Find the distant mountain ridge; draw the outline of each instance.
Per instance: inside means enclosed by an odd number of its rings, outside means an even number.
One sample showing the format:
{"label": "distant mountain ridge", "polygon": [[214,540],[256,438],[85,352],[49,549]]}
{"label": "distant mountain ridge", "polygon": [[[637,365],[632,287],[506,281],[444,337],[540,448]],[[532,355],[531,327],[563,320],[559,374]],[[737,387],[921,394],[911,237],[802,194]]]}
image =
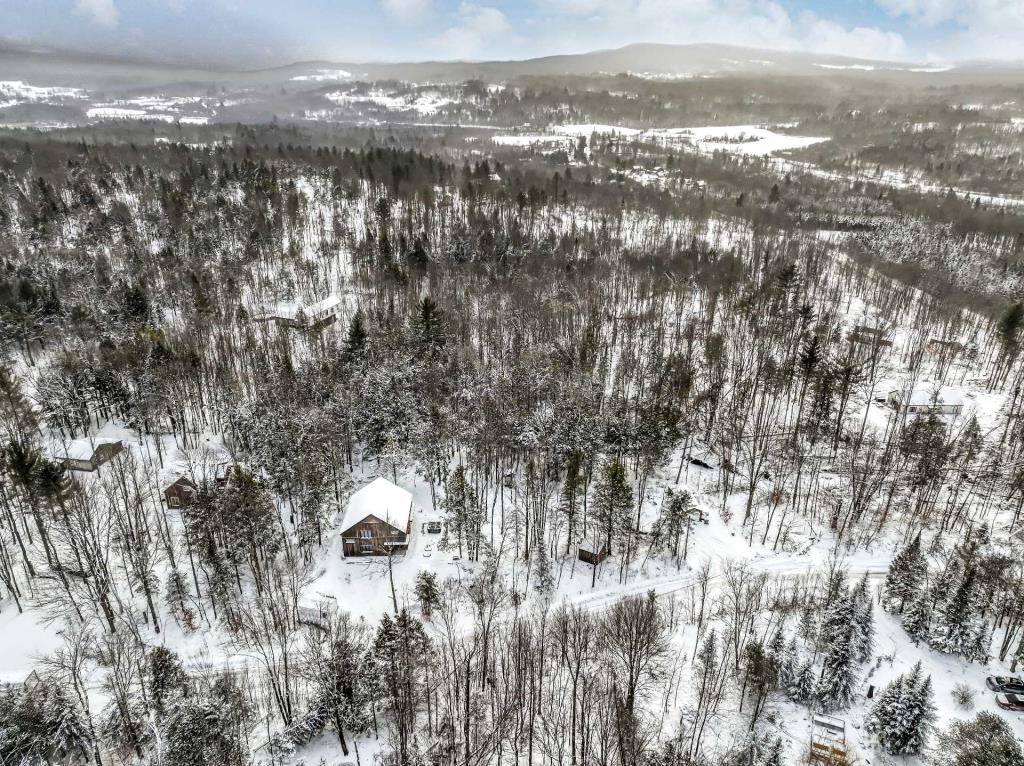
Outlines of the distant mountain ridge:
{"label": "distant mountain ridge", "polygon": [[947,65],[870,60],[825,54],[758,49],[716,44],[689,44],[683,45],[639,43],[618,48],[519,60],[374,62],[306,61],[268,68],[243,70],[192,64],[160,62],[0,43],[0,80],[36,80],[59,85],[155,85],[186,82],[199,85],[222,86],[270,85],[305,80],[317,85],[317,72],[339,70],[351,74],[351,80],[395,79],[416,82],[456,82],[474,79],[497,82],[526,77],[589,76],[629,74],[656,79],[720,76],[873,76],[919,78],[925,75],[962,79],[999,73],[1024,76],[1023,63],[978,61]]}

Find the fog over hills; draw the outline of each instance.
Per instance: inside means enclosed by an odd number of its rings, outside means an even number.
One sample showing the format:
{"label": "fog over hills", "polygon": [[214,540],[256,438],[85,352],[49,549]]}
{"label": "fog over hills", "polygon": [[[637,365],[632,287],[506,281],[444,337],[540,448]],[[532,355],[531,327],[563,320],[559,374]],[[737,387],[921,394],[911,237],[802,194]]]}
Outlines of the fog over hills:
{"label": "fog over hills", "polygon": [[252,85],[289,81],[324,70],[342,70],[351,74],[353,79],[389,79],[454,82],[471,79],[496,80],[534,76],[632,74],[683,78],[688,77],[742,75],[818,75],[834,73],[913,76],[944,74],[948,78],[1024,71],[1020,62],[966,62],[953,65],[872,60],[812,53],[779,51],[717,44],[668,45],[640,43],[612,49],[518,60],[484,61],[419,61],[397,62],[351,61],[305,61],[268,69],[234,70],[217,67],[187,66],[171,62],[148,61],[26,47],[8,43],[0,47],[0,74],[5,79],[48,79],[59,85],[126,87],[148,84],[193,83]]}

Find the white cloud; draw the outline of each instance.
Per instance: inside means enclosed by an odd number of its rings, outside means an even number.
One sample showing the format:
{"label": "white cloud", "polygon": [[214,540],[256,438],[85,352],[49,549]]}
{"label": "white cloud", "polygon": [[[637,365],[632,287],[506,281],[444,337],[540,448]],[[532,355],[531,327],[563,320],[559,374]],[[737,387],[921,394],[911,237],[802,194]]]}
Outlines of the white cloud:
{"label": "white cloud", "polygon": [[75,8],[77,12],[87,17],[94,23],[101,27],[110,28],[116,27],[118,22],[118,10],[113,0],[75,0]]}
{"label": "white cloud", "polygon": [[982,58],[1023,58],[1024,52],[1021,43],[1024,38],[1024,0],[877,0],[879,6],[892,16],[906,18],[920,28],[938,30],[928,44],[929,51],[942,57],[959,59]]}
{"label": "white cloud", "polygon": [[951,20],[959,16],[961,7],[972,3],[958,0],[878,0],[878,5],[893,16],[906,16],[928,25],[938,24]]}
{"label": "white cloud", "polygon": [[445,58],[468,59],[484,57],[493,58],[493,45],[499,41],[506,43],[511,30],[508,20],[500,10],[491,6],[482,6],[467,2],[463,2],[458,11],[458,22],[442,33],[435,43],[439,54]]}
{"label": "white cloud", "polygon": [[905,60],[911,57],[911,53],[902,35],[872,27],[861,27],[847,28],[833,21],[820,18],[813,14],[801,17],[799,38],[803,40],[808,50],[820,53],[835,53],[861,58],[885,60]]}
{"label": "white cloud", "polygon": [[383,8],[391,15],[403,20],[411,20],[420,17],[425,13],[429,6],[429,0],[382,0]]}

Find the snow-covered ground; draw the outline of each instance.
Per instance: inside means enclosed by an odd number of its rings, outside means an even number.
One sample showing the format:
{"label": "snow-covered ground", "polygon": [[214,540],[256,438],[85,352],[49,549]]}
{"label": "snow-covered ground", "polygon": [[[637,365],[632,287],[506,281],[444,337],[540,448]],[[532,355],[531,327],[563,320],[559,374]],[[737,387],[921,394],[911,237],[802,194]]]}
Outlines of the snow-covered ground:
{"label": "snow-covered ground", "polygon": [[383,108],[390,111],[414,111],[421,115],[432,115],[445,106],[455,103],[454,99],[444,96],[437,92],[422,91],[412,94],[396,93],[378,89],[363,93],[351,91],[326,93],[326,98],[337,104],[347,106],[371,105]]}
{"label": "snow-covered ground", "polygon": [[616,139],[632,139],[661,143],[676,148],[712,153],[720,151],[732,154],[762,156],[802,148],[829,140],[825,137],[791,135],[758,125],[716,126],[658,129],[639,129],[597,124],[570,124],[555,126],[550,133],[505,134],[494,137],[493,142],[504,145],[522,147],[537,145],[551,147],[562,145],[571,150],[577,139],[584,138],[590,140],[592,136]]}
{"label": "snow-covered ground", "polygon": [[20,80],[5,80],[0,82],[0,108],[26,103],[53,102],[62,102],[68,100],[80,100],[86,98],[88,94],[84,89],[66,87],[33,85]]}
{"label": "snow-covered ground", "polygon": [[290,80],[298,82],[330,82],[350,79],[354,76],[350,72],[340,69],[320,69],[313,73],[293,76]]}

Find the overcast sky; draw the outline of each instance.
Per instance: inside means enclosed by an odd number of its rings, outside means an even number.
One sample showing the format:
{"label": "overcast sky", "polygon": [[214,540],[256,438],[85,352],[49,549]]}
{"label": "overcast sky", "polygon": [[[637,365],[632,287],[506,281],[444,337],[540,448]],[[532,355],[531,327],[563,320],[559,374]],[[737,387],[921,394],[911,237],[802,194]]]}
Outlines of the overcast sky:
{"label": "overcast sky", "polygon": [[214,61],[251,67],[320,57],[339,61],[522,58],[558,53],[573,53],[640,42],[712,42],[900,60],[943,61],[983,58],[1024,58],[1024,0],[603,0],[209,0],[0,0],[1,36],[24,43],[196,62]]}

